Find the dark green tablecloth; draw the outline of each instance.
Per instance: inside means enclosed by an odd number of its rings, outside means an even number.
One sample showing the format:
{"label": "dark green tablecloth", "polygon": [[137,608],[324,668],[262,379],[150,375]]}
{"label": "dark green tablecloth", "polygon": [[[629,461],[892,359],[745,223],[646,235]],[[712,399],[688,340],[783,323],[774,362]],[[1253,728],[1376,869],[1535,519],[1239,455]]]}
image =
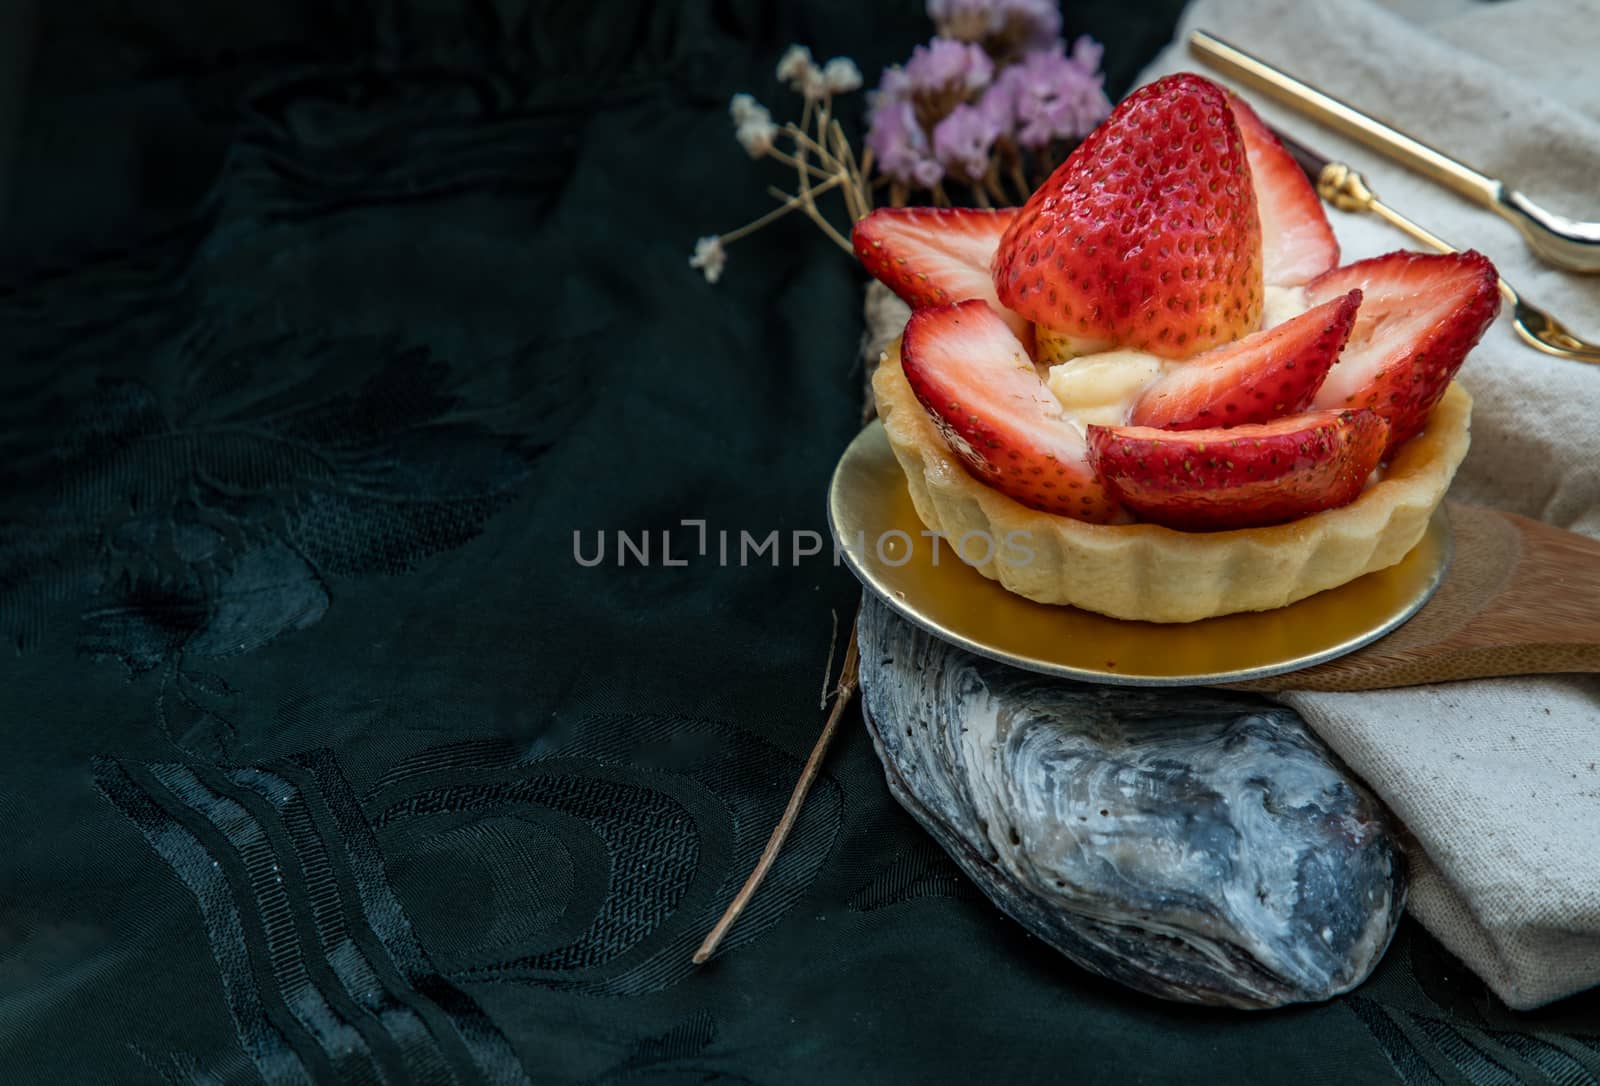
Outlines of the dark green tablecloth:
{"label": "dark green tablecloth", "polygon": [[[685,265],[693,241],[765,210],[761,178],[732,141],[725,101],[742,88],[777,103],[772,64],[791,39],[855,57],[870,76],[929,33],[918,5],[380,0],[42,2],[0,237],[0,840],[0,1083],[963,1081],[1405,1083],[1595,1082],[1600,1066],[1595,999],[1515,1017],[1413,926],[1364,989],[1332,1004],[1249,1016],[1140,999],[1074,969],[986,905],[891,800],[854,714],[788,850],[718,960],[697,972],[688,955],[752,863],[812,742],[833,614],[847,625],[857,590],[827,558],[663,564],[659,533],[696,518],[712,533],[822,531],[824,483],[857,422],[860,271],[798,220],[737,246],[725,282],[712,289]],[[1102,37],[1113,95],[1169,36],[1175,4],[1069,3],[1068,29]],[[657,539],[650,566],[579,565],[572,538],[602,530]]]}

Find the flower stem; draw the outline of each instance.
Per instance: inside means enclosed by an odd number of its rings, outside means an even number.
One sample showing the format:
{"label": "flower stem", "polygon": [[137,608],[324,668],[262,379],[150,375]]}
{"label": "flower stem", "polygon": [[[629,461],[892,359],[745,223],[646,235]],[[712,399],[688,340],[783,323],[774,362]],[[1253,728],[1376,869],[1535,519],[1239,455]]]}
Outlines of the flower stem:
{"label": "flower stem", "polygon": [[[800,195],[791,195],[773,188],[768,189],[786,200],[784,204],[733,231],[720,235],[721,242],[726,245],[756,231],[787,214],[803,206],[807,198]],[[812,196],[823,193],[841,184],[843,179],[840,175],[836,175],[810,190]]]}
{"label": "flower stem", "polygon": [[[793,198],[801,201],[800,209],[844,251],[853,256],[854,250],[851,244],[829,223],[816,206],[812,197],[823,189],[821,185],[815,189],[811,189]],[[767,191],[779,199],[785,199],[789,194],[770,185]],[[840,174],[824,184],[830,188],[844,181],[844,175]]]}
{"label": "flower stem", "polygon": [[853,153],[837,120],[833,120],[825,134],[834,146],[834,154],[848,178],[842,192],[852,223],[862,218],[869,212],[863,193],[863,189]]}
{"label": "flower stem", "polygon": [[873,208],[872,190],[877,184],[869,180],[874,162],[874,154],[870,147],[864,151],[860,160],[858,174],[858,189],[864,213],[869,214]]}
{"label": "flower stem", "polygon": [[809,146],[815,146],[805,135],[805,130],[809,125],[813,110],[813,98],[806,96],[801,125],[786,124],[785,129],[795,138],[798,181],[798,196],[804,205],[809,205],[812,199],[807,168],[807,161]]}
{"label": "flower stem", "polygon": [[997,164],[991,161],[989,168],[981,182],[988,194],[1003,206],[1008,202],[1008,196],[1004,189]]}
{"label": "flower stem", "polygon": [[1025,203],[1031,194],[1032,188],[1026,178],[1019,158],[1012,163],[1011,178],[1020,195],[1021,201]]}
{"label": "flower stem", "polygon": [[823,179],[832,175],[828,172],[808,162],[802,162],[799,158],[774,148],[764,154],[784,165],[804,169],[814,178]]}
{"label": "flower stem", "polygon": [[809,132],[790,121],[784,126],[784,130],[794,141],[802,156],[809,152],[813,152],[826,162],[833,161],[835,157],[828,149],[811,136]]}

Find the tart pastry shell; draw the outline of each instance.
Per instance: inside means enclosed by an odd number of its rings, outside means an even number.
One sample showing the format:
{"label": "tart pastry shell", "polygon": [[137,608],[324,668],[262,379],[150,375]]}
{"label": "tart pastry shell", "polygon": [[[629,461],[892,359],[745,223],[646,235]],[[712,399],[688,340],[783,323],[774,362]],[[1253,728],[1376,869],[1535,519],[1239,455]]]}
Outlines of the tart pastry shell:
{"label": "tart pastry shell", "polygon": [[1422,432],[1403,445],[1380,477],[1351,504],[1276,526],[1206,533],[1177,531],[1153,524],[1096,525],[1026,507],[975,479],[949,449],[913,393],[903,373],[897,343],[886,352],[872,380],[877,407],[920,519],[928,528],[955,542],[972,532],[993,542],[984,549],[991,557],[975,569],[1011,591],[1044,604],[1074,606],[1121,619],[1167,623],[1188,622],[1231,613],[1275,609],[1398,563],[1421,538],[1469,446],[1471,397],[1458,383],[1452,383]]}

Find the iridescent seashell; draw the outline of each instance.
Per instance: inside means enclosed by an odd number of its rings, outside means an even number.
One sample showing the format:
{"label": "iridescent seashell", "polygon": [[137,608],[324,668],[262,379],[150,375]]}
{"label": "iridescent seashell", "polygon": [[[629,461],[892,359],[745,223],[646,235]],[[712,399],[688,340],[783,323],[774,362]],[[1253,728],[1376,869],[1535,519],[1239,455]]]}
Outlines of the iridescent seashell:
{"label": "iridescent seashell", "polygon": [[1176,1000],[1253,1009],[1326,999],[1359,985],[1380,959],[1398,923],[1405,896],[1405,862],[1387,813],[1289,709],[1250,695],[1205,689],[1148,690],[1084,685],[1046,678],[968,654],[927,634],[869,597],[860,616],[861,676],[866,717],[892,791],[999,908],[1083,967],[1147,993]]}

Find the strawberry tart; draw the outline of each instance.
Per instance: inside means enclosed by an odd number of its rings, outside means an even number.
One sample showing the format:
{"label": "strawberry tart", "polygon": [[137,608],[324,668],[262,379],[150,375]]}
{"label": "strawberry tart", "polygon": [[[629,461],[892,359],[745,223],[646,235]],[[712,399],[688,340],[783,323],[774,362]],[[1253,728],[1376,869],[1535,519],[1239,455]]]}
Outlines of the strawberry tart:
{"label": "strawberry tart", "polygon": [[852,243],[866,268],[914,309],[898,348],[887,353],[873,379],[879,412],[922,521],[953,541],[974,533],[1024,544],[990,548],[981,572],[1026,597],[1129,619],[1172,622],[1279,607],[1399,562],[1420,538],[1467,449],[1470,399],[1452,378],[1499,309],[1496,271],[1478,252],[1434,256],[1401,251],[1339,267],[1338,245],[1308,178],[1246,103],[1200,76],[1184,73],[1149,84],[1126,99],[1018,210],[884,208],[857,222]]}

